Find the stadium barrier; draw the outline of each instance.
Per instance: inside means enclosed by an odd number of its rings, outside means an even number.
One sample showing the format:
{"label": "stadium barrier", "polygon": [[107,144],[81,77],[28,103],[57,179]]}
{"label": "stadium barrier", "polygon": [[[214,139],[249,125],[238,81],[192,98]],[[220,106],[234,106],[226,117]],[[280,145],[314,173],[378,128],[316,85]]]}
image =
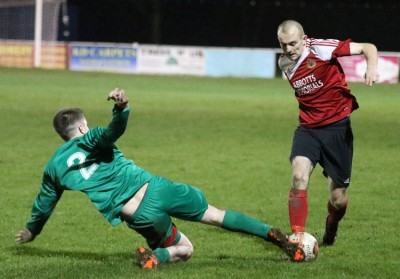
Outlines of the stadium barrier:
{"label": "stadium barrier", "polygon": [[[73,71],[97,71],[132,74],[188,75],[218,77],[271,78],[278,77],[281,73],[277,68],[277,59],[280,49],[244,48],[225,48],[185,46],[155,45],[96,43],[71,42],[67,43],[53,42],[42,42],[41,68],[52,69],[67,69]],[[34,68],[34,41],[22,41],[0,40],[0,66],[30,68]],[[399,75],[400,53],[388,52],[379,52],[379,60],[380,82],[399,83]],[[362,82],[366,67],[366,63],[363,56],[340,57],[340,61],[349,82]]]}
{"label": "stadium barrier", "polygon": [[[27,68],[34,68],[34,45],[33,41],[16,41],[10,40],[4,41],[0,40],[0,66],[8,67]],[[48,69],[68,69],[68,45],[64,43],[57,43],[49,42],[42,44],[41,67]]]}

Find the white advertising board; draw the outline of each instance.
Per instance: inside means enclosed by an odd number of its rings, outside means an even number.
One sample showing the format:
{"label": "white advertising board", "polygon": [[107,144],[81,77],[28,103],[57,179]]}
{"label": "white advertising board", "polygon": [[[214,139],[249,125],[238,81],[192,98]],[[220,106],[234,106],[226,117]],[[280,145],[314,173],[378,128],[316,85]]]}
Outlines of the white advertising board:
{"label": "white advertising board", "polygon": [[205,76],[205,52],[203,48],[199,47],[170,46],[148,45],[141,45],[138,47],[137,60],[137,73],[154,74],[171,74],[194,75]]}

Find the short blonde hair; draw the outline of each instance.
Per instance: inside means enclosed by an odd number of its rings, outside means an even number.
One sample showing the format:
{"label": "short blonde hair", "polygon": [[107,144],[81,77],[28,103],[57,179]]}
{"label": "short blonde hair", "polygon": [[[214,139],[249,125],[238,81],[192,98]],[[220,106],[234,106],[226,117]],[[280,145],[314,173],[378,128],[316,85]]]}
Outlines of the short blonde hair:
{"label": "short blonde hair", "polygon": [[283,21],[278,27],[277,33],[278,32],[284,33],[287,34],[294,26],[299,32],[299,34],[301,37],[305,35],[304,30],[301,24],[298,22],[294,20],[285,20],[287,21]]}

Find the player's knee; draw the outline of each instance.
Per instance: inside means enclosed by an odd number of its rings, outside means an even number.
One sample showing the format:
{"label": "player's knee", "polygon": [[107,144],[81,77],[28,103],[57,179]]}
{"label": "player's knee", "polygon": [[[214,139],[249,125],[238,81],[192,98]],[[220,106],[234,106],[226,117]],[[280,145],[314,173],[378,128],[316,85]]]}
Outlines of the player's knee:
{"label": "player's knee", "polygon": [[333,206],[337,209],[342,209],[347,207],[347,205],[348,201],[346,197],[333,197],[330,201]]}
{"label": "player's knee", "polygon": [[189,243],[186,243],[184,247],[185,247],[184,255],[182,255],[183,260],[189,260],[192,256],[194,251],[194,247],[193,247],[192,243],[188,242]]}
{"label": "player's knee", "polygon": [[186,260],[190,259],[193,254],[194,250],[193,244],[191,242],[183,233],[181,233],[181,237],[177,247],[179,247],[180,255],[180,258],[184,260]]}
{"label": "player's knee", "polygon": [[292,161],[292,166],[293,170],[292,177],[292,187],[296,189],[300,189],[304,190],[307,189],[310,175],[313,169],[313,165],[311,161],[306,157],[300,156],[296,156]]}
{"label": "player's knee", "polygon": [[335,208],[340,209],[347,207],[348,200],[347,196],[347,192],[346,189],[342,188],[337,188],[331,192],[330,199],[331,204],[335,207]]}
{"label": "player's knee", "polygon": [[300,171],[296,171],[292,173],[294,174],[293,175],[292,179],[293,183],[293,188],[299,189],[303,189],[307,188],[309,181],[309,175],[306,173]]}
{"label": "player's knee", "polygon": [[188,250],[187,259],[191,258],[194,252],[194,248],[192,244],[190,243],[189,247],[188,245]]}

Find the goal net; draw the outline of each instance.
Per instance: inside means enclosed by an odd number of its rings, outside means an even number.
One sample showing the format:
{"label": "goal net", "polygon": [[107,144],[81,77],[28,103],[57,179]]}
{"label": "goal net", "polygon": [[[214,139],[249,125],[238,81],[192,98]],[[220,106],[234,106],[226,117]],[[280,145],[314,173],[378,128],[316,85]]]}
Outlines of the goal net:
{"label": "goal net", "polygon": [[[0,39],[7,40],[34,40],[35,34],[35,0],[0,0]],[[57,41],[58,33],[60,9],[62,4],[66,4],[66,0],[42,0],[42,12],[41,16],[42,20],[41,25],[42,28],[41,37],[43,41]]]}

